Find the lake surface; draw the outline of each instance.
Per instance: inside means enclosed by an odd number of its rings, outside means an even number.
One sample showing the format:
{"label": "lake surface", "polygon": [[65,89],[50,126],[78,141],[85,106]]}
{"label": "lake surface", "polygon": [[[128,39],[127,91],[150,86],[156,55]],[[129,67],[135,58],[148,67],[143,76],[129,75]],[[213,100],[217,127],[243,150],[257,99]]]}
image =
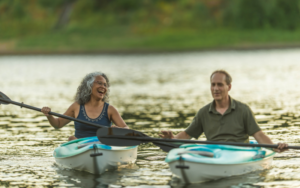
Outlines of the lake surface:
{"label": "lake surface", "polygon": [[[287,50],[239,51],[143,55],[97,55],[51,56],[0,56],[0,90],[13,100],[38,107],[49,106],[55,112],[64,113],[72,102],[79,83],[86,74],[96,71],[101,71],[107,74],[111,82],[110,93],[110,104],[116,107],[130,128],[142,131],[150,136],[157,137],[161,130],[172,130],[176,133],[182,131],[187,127],[198,110],[203,106],[212,101],[209,78],[211,73],[217,69],[225,69],[232,75],[233,81],[230,93],[232,97],[249,105],[253,111],[262,130],[271,138],[274,143],[286,142],[292,145],[299,145],[300,117],[300,49]],[[255,187],[300,187],[300,151],[292,150],[276,155],[271,169],[256,172],[245,175],[194,185],[184,185],[172,174],[164,160],[166,153],[154,145],[150,144],[139,146],[137,162],[133,165],[106,172],[100,176],[61,168],[56,165],[52,153],[55,148],[66,141],[69,136],[74,134],[73,122],[59,130],[52,128],[46,119],[41,113],[11,105],[0,105],[0,187],[107,187],[116,188],[121,187],[158,188],[181,187],[230,187],[234,188]],[[205,136],[200,136],[199,140],[205,140]]]}

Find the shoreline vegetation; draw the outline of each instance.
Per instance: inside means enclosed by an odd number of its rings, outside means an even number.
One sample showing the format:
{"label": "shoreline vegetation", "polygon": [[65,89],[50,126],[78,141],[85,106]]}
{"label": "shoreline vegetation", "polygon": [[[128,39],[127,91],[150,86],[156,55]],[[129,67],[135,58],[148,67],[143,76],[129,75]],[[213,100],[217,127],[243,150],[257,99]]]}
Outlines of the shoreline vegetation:
{"label": "shoreline vegetation", "polygon": [[300,49],[300,43],[298,44],[294,44],[264,45],[243,46],[229,47],[206,48],[197,49],[195,48],[187,49],[169,50],[165,49],[161,50],[152,50],[154,49],[148,50],[132,49],[120,50],[116,49],[112,50],[43,50],[32,50],[4,51],[0,51],[0,56],[4,56],[25,55],[121,55],[144,54],[152,54],[175,53],[182,53],[205,52],[209,52],[232,51],[242,51],[265,50],[274,50],[278,49],[282,50],[291,49]]}
{"label": "shoreline vegetation", "polygon": [[28,36],[5,41],[0,40],[0,55],[8,55],[59,54],[136,54],[159,53],[186,52],[209,51],[247,50],[276,49],[300,48],[300,31],[296,31],[260,30],[241,31],[239,30],[219,30],[215,29],[210,31],[179,32],[176,34],[157,33],[156,35],[113,35],[109,37],[106,35],[98,35],[101,31],[91,34],[87,36],[80,33],[64,34],[66,33],[55,33],[33,36]]}
{"label": "shoreline vegetation", "polygon": [[125,0],[116,0],[112,1],[106,0],[92,0],[88,1],[80,0],[44,0],[25,2],[21,0],[1,0],[0,5],[0,55],[67,54],[126,54],[205,51],[244,50],[275,49],[296,48],[300,47],[300,0],[267,0],[263,1],[259,0],[180,0],[173,2],[166,0]]}

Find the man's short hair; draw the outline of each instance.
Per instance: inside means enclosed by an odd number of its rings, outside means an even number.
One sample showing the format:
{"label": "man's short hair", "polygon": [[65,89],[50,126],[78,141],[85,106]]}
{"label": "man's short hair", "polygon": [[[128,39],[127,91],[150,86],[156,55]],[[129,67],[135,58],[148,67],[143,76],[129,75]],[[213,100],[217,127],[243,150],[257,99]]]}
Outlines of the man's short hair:
{"label": "man's short hair", "polygon": [[229,73],[224,70],[218,70],[214,71],[212,74],[211,73],[210,80],[214,74],[219,73],[224,74],[226,76],[225,80],[228,86],[229,85],[230,85],[232,81],[232,78]]}

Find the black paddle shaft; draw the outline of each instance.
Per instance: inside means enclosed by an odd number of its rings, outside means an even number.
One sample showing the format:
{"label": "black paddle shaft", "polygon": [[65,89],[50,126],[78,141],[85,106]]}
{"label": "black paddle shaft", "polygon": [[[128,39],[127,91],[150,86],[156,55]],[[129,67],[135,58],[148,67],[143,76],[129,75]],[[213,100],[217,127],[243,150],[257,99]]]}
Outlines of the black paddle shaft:
{"label": "black paddle shaft", "polygon": [[[36,107],[31,106],[26,104],[13,101],[11,99],[1,92],[0,93],[0,105],[2,104],[6,105],[8,104],[12,104],[22,107],[41,112],[41,109]],[[50,115],[52,115],[66,119],[79,122],[84,124],[93,126],[101,129],[105,128],[105,130],[108,130],[107,127],[96,124],[89,122],[84,121],[71,117],[60,114],[53,112],[49,112]],[[165,151],[169,152],[168,151],[174,148],[178,148],[180,146],[169,143],[164,143],[156,142],[153,144],[155,144]],[[115,129],[117,130],[112,132],[118,132],[122,135],[128,135],[128,133],[133,131],[134,132],[138,133],[139,135],[144,137],[148,137],[148,136],[142,133],[140,133],[136,131],[128,129],[116,128],[108,128],[111,130],[115,130]],[[97,135],[101,132],[101,130],[100,132],[98,128]],[[107,131],[103,131],[105,132],[105,135],[107,135]],[[141,143],[138,143],[134,145],[138,145]]]}
{"label": "black paddle shaft", "polygon": [[[147,137],[139,137],[131,135],[114,135],[114,134],[103,136],[99,136],[97,133],[98,138],[102,143],[102,139],[104,144],[115,145],[123,146],[128,145],[126,146],[136,145],[140,143],[155,142],[170,142],[184,144],[182,143],[206,144],[225,145],[229,145],[245,147],[256,147],[273,148],[277,148],[278,146],[279,145],[269,144],[251,144],[247,143],[229,142],[208,141],[191,140],[173,139],[166,139]],[[285,149],[300,149],[300,146],[289,146]],[[110,139],[111,141],[108,140]]]}
{"label": "black paddle shaft", "polygon": [[[0,93],[0,105],[2,104],[6,105],[8,104],[12,104],[22,107],[41,112],[41,109],[36,107],[31,106],[26,104],[13,101],[11,99],[1,92]],[[108,128],[107,127],[89,122],[81,120],[71,117],[60,114],[53,112],[49,112],[50,115],[52,115],[66,119],[79,122],[84,124],[93,126],[99,128],[103,129],[104,127],[104,133],[100,134],[100,136],[103,135],[107,135],[108,131],[107,132]],[[129,134],[137,136],[138,135],[144,137],[148,137],[148,136],[144,134],[137,131],[132,130],[128,129],[116,128],[109,128],[109,130],[114,130],[111,132],[119,132],[119,134],[123,135],[127,135]],[[178,148],[179,146],[180,145],[175,145],[171,143],[167,143],[155,142],[153,143],[158,146],[165,151],[167,151],[167,152],[174,148]],[[97,134],[98,138],[99,140],[99,136],[98,136],[99,132],[103,132],[101,131],[99,131],[100,129],[98,129]],[[141,142],[137,143],[135,142],[136,144],[133,145],[137,145],[141,144]],[[118,141],[118,139],[115,139],[115,141]],[[110,141],[111,141],[111,139],[107,140]]]}
{"label": "black paddle shaft", "polygon": [[[102,128],[101,132],[98,128],[97,135],[98,139],[103,143],[108,145],[121,146],[129,146],[138,145],[144,143],[152,142],[163,150],[168,152],[169,150],[174,148],[178,148],[180,144],[187,143],[213,144],[225,145],[229,145],[249,147],[258,147],[273,148],[277,148],[279,145],[263,144],[250,144],[244,143],[226,142],[206,141],[192,140],[170,139],[152,138],[141,132],[129,129],[115,128],[108,128],[104,126],[85,121],[53,112],[49,112],[49,114],[66,119],[79,122],[85,124],[99,128]],[[0,91],[0,104],[13,104],[22,107],[41,112],[40,108],[35,107],[22,103],[16,102],[11,100],[4,94]],[[288,146],[287,149],[300,149],[300,146]],[[172,143],[165,143],[167,142],[174,142]]]}
{"label": "black paddle shaft", "polygon": [[[97,136],[100,142],[107,145],[116,146],[133,146],[138,145],[150,142],[140,139],[141,138],[152,138],[141,132],[134,130],[130,129],[118,128],[109,128],[105,127],[105,128],[98,129],[97,134]],[[164,151],[168,152],[172,149],[177,148],[183,143],[177,144],[179,143],[169,143],[158,141],[149,141],[151,142],[162,149]],[[138,138],[136,139],[122,139],[129,137]]]}
{"label": "black paddle shaft", "polygon": [[[7,96],[0,92],[0,102],[2,102],[2,104],[12,104],[22,107],[33,110],[41,112],[41,109],[39,108],[28,105],[10,100]],[[70,120],[75,121],[92,126],[99,128],[102,128],[106,126],[104,126],[93,123],[81,120],[68,116],[67,116],[53,112],[49,112],[49,114],[55,116]],[[4,95],[5,97],[7,99],[4,99]]]}

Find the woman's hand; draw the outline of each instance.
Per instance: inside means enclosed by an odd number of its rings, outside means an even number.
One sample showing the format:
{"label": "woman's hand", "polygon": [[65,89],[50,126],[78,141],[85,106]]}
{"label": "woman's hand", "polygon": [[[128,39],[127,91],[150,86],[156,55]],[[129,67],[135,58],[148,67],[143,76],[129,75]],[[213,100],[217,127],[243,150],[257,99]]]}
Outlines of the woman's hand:
{"label": "woman's hand", "polygon": [[51,108],[47,107],[43,107],[41,110],[42,113],[44,113],[44,115],[48,117],[49,116],[50,116],[49,112],[51,112]]}

